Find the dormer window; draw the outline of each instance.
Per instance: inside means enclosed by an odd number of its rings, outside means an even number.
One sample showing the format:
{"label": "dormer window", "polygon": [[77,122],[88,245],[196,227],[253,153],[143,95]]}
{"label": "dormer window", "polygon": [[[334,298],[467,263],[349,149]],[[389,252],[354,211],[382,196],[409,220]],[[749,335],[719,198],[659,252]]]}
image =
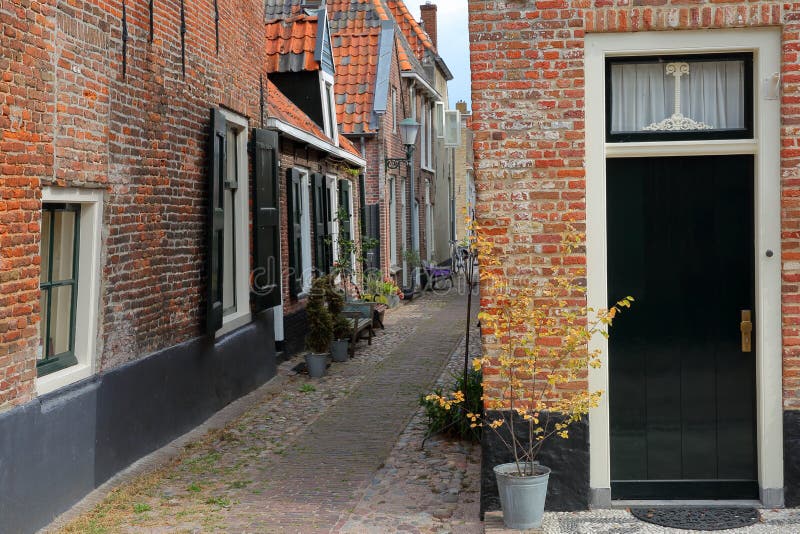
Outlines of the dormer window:
{"label": "dormer window", "polygon": [[339,146],[338,135],[336,108],[334,93],[334,81],[333,76],[325,72],[320,72],[320,82],[322,102],[323,121],[324,131],[325,135],[332,139],[335,145]]}

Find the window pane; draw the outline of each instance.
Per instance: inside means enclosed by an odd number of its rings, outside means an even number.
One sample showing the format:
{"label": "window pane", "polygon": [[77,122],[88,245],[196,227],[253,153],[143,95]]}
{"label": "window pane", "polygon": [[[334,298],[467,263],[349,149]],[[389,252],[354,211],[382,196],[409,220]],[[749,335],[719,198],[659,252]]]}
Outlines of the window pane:
{"label": "window pane", "polygon": [[40,255],[41,255],[41,266],[40,281],[45,282],[49,281],[50,253],[50,244],[51,222],[52,212],[43,209],[42,217]]}
{"label": "window pane", "polygon": [[227,189],[224,192],[224,254],[223,277],[223,314],[227,314],[236,310],[236,300],[235,283],[236,279],[235,270],[235,259],[236,249],[234,225],[235,221],[234,206],[235,190]]}
{"label": "window pane", "polygon": [[611,90],[611,133],[738,130],[746,128],[745,105],[746,98],[745,91],[746,75],[745,60],[690,60],[680,58],[641,62],[613,62],[610,68]]}
{"label": "window pane", "polygon": [[49,291],[46,289],[41,291],[40,302],[40,321],[39,325],[40,341],[40,360],[46,357],[48,353],[48,345],[46,342],[48,334],[48,311],[47,307],[49,299]]}
{"label": "window pane", "polygon": [[72,304],[72,295],[73,287],[69,285],[56,287],[51,289],[50,322],[49,356],[58,355],[67,352],[71,352]]}
{"label": "window pane", "polygon": [[52,281],[68,280],[73,278],[74,251],[75,243],[75,231],[76,213],[72,211],[59,211],[53,212],[53,231],[52,262]]}

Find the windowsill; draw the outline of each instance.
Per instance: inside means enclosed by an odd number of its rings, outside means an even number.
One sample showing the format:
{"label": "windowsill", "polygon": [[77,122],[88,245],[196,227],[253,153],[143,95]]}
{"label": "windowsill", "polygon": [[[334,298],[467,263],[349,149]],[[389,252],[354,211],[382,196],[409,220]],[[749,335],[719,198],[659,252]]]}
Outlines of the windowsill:
{"label": "windowsill", "polygon": [[92,373],[91,367],[86,364],[78,363],[78,364],[36,379],[36,385],[37,395],[43,395],[89,377]]}
{"label": "windowsill", "polygon": [[252,318],[250,311],[246,309],[246,311],[236,313],[223,317],[223,326],[215,333],[215,339],[219,339],[220,337],[237,329],[251,322]]}
{"label": "windowsill", "polygon": [[429,172],[433,174],[435,174],[435,169],[431,168],[432,167],[421,166],[421,170]]}

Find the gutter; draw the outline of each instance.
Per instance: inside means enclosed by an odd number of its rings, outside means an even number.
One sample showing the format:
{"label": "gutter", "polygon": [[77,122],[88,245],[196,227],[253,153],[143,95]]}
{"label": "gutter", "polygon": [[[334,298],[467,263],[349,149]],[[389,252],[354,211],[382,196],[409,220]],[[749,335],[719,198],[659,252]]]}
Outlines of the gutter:
{"label": "gutter", "polygon": [[433,99],[441,101],[442,97],[428,81],[417,73],[415,72],[410,72],[406,71],[401,73],[402,78],[410,79],[418,83]]}
{"label": "gutter", "polygon": [[303,142],[320,150],[343,159],[361,168],[366,168],[366,161],[335,145],[328,141],[323,140],[305,131],[273,117],[266,119],[266,127],[280,132],[297,141]]}

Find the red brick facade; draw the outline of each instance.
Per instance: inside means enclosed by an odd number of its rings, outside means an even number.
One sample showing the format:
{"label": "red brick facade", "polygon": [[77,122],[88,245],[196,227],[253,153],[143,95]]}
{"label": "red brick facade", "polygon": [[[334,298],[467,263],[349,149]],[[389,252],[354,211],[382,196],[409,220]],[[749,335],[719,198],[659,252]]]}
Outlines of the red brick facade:
{"label": "red brick facade", "polygon": [[[511,277],[539,273],[558,262],[554,246],[568,221],[583,229],[586,220],[584,90],[584,38],[586,33],[781,26],[783,48],[781,130],[783,295],[784,409],[800,409],[800,292],[797,285],[800,278],[800,209],[797,198],[800,194],[800,139],[797,128],[799,92],[797,52],[800,46],[800,7],[796,4],[772,2],[747,2],[619,1],[545,0],[534,2],[511,0],[502,2],[469,0],[477,199],[477,212],[502,259],[505,275]],[[580,253],[566,259],[575,265],[585,265],[586,257]],[[543,122],[570,126],[542,131]],[[488,391],[497,393],[490,378]],[[483,308],[491,308],[491,302],[484,301]]]}
{"label": "red brick facade", "polygon": [[206,158],[210,107],[223,106],[250,119],[251,128],[260,125],[260,76],[263,72],[262,48],[250,45],[264,40],[263,3],[219,1],[219,52],[215,45],[214,2],[185,2],[185,77],[182,73],[180,3],[155,3],[153,40],[150,36],[148,2],[126,2],[128,40],[123,77],[122,0],[107,2],[84,0],[75,2],[4,3],[0,11],[3,50],[14,52],[0,59],[2,107],[0,115],[0,241],[0,405],[24,403],[34,395],[35,350],[38,345],[39,226],[41,186],[102,189],[104,201],[100,316],[95,371],[102,371],[197,336],[202,332],[205,297]]}

